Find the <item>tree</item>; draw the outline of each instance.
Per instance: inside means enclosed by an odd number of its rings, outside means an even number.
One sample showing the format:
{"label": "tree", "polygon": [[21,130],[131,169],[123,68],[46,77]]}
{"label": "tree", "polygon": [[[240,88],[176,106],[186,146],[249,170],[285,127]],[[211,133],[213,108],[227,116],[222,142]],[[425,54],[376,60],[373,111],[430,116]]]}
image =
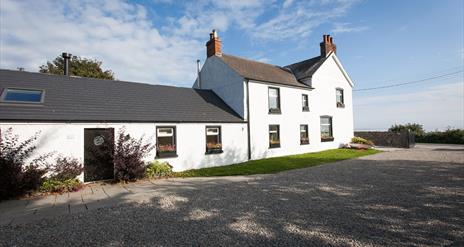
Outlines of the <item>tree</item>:
{"label": "tree", "polygon": [[425,132],[423,128],[423,125],[415,123],[408,123],[403,125],[401,124],[395,124],[390,127],[388,131],[395,132],[400,132],[406,130],[408,130],[416,136],[421,136],[425,134]]}
{"label": "tree", "polygon": [[[73,56],[70,60],[70,74],[76,76],[87,77],[91,78],[104,79],[114,80],[114,74],[111,70],[107,70],[103,71],[101,67],[102,63],[101,61]],[[61,56],[57,56],[52,62],[48,61],[46,65],[41,65],[39,72],[52,74],[63,75],[64,73],[64,60]]]}

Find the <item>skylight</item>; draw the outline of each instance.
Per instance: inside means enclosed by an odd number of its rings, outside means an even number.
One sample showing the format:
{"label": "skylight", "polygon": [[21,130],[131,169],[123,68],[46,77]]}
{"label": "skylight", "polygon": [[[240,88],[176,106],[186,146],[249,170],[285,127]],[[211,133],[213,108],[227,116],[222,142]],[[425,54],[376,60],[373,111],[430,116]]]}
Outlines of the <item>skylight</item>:
{"label": "skylight", "polygon": [[44,97],[44,90],[28,89],[6,88],[5,88],[2,93],[0,99],[1,102],[8,103],[43,103]]}

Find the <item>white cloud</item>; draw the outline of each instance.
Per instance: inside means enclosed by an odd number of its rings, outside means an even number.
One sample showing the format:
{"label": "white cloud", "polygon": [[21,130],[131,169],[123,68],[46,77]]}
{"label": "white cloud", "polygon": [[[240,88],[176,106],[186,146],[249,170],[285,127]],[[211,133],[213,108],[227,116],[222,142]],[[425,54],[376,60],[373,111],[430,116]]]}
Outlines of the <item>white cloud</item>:
{"label": "white cloud", "polygon": [[39,66],[45,63],[47,59],[52,60],[64,51],[84,57],[93,58],[103,61],[103,67],[112,69],[118,79],[154,83],[174,84],[181,86],[191,86],[196,74],[195,62],[197,58],[203,58],[205,54],[205,43],[211,30],[226,31],[231,28],[237,29],[252,40],[261,42],[290,40],[297,41],[308,36],[315,27],[344,15],[358,0],[291,1],[279,2],[272,0],[204,0],[182,3],[165,0],[152,0],[160,4],[179,4],[175,8],[181,8],[181,16],[163,16],[164,23],[154,23],[154,19],[150,19],[148,12],[157,14],[155,10],[124,0],[80,1],[60,1],[56,0],[42,1],[28,0],[22,1],[2,0],[0,12],[0,67],[14,69],[22,67],[29,71],[37,71]]}
{"label": "white cloud", "polygon": [[355,93],[353,97],[354,103],[355,129],[363,130],[380,129],[388,129],[392,124],[414,122],[424,124],[427,130],[444,129],[449,126],[459,128],[464,128],[464,80],[458,82],[426,87],[422,87],[414,92],[409,92],[390,95],[385,94],[381,96],[364,96],[360,93]]}
{"label": "white cloud", "polygon": [[[82,2],[70,1],[68,5],[62,2],[40,1],[2,1],[1,17],[1,27],[2,33],[0,50],[1,54],[0,62],[2,68],[9,68],[24,67],[29,71],[37,71],[39,66],[45,63],[47,59],[51,60],[63,51],[67,51],[80,56],[93,58],[104,61],[103,66],[114,71],[118,79],[139,81],[155,83],[173,83],[184,86],[191,86],[195,76],[195,61],[204,51],[203,43],[194,39],[184,38],[178,35],[161,33],[155,28],[147,17],[146,9],[142,6],[114,0],[102,1],[86,1]],[[29,11],[23,9],[34,9]]]}
{"label": "white cloud", "polygon": [[364,31],[370,29],[366,26],[353,26],[349,23],[334,23],[334,27],[332,31],[334,33],[342,33],[359,32]]}

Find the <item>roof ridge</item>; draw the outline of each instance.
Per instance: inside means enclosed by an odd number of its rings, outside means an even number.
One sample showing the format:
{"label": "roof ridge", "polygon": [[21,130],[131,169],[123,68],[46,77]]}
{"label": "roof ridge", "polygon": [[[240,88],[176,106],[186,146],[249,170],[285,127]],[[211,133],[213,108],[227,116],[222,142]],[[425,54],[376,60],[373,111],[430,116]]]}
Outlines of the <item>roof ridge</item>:
{"label": "roof ridge", "polygon": [[323,58],[319,55],[320,56],[317,56],[307,59],[297,62],[287,65],[286,65],[282,67],[287,67],[303,63],[309,61],[313,59],[319,58],[321,59]]}
{"label": "roof ridge", "polygon": [[282,66],[277,65],[263,62],[242,57],[234,55],[226,54],[223,53],[223,55],[224,55],[237,58],[240,59],[246,60],[252,62],[258,63],[271,66],[279,68],[282,68]]}
{"label": "roof ridge", "polygon": [[[89,80],[93,80],[101,82],[108,82],[125,83],[142,85],[151,86],[155,86],[166,87],[182,89],[192,89],[194,88],[186,87],[181,87],[172,85],[154,84],[143,82],[132,81],[118,80],[112,80],[97,78],[88,77],[76,76],[69,76],[53,74],[29,71],[21,71],[9,69],[0,69],[0,71],[4,71],[18,73],[26,73],[39,75],[44,76],[48,76],[61,77],[64,79],[73,79],[80,80],[78,79]],[[204,90],[206,91],[210,89],[197,89],[200,90]]]}

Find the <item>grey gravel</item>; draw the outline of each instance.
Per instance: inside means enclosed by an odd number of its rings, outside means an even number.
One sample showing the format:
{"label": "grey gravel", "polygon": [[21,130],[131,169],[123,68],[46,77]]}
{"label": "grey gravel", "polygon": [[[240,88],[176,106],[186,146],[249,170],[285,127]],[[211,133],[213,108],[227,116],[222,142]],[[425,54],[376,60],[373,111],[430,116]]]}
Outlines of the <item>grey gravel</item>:
{"label": "grey gravel", "polygon": [[218,178],[172,179],[153,182],[149,190],[138,192],[135,184],[127,193],[110,195],[108,201],[129,201],[129,203],[113,204],[93,210],[86,210],[20,224],[0,225],[0,245],[5,246],[203,246],[401,246],[462,246],[464,233],[464,146],[449,146],[419,145],[415,149],[386,152],[366,157],[270,175]]}

